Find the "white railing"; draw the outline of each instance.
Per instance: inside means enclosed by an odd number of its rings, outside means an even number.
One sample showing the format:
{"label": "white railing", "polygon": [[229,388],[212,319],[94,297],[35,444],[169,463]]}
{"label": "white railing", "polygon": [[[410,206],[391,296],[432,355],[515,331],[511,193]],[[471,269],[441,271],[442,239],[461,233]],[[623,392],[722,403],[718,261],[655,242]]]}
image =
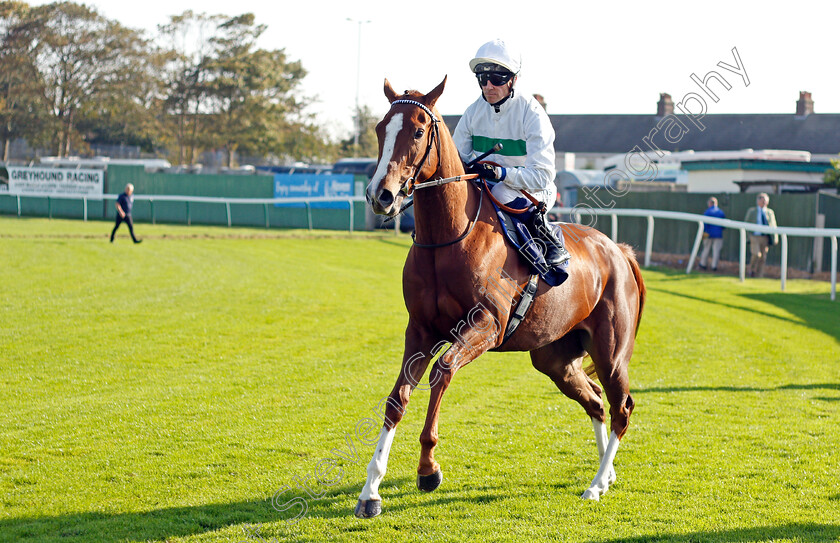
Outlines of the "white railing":
{"label": "white railing", "polygon": [[840,237],[840,229],[833,228],[772,227],[681,212],[635,209],[607,209],[582,206],[574,208],[554,208],[561,213],[571,215],[577,224],[587,224],[581,220],[581,215],[609,215],[611,219],[611,238],[618,242],[618,216],[642,217],[647,219],[647,231],[644,262],[645,267],[650,265],[654,233],[655,218],[694,222],[699,225],[686,270],[690,274],[702,240],[704,224],[711,224],[739,230],[740,234],[739,269],[740,280],[744,282],[746,275],[746,254],[747,231],[779,235],[781,243],[781,291],[785,290],[787,278],[788,236],[798,237],[829,238],[831,245],[831,270],[830,274],[831,288],[831,301],[836,299],[837,270],[838,260],[838,237]]}
{"label": "white railing", "polygon": [[[231,204],[242,204],[263,205],[265,224],[265,228],[270,228],[269,215],[269,206],[277,204],[305,204],[309,231],[313,229],[312,213],[311,203],[347,202],[349,210],[349,230],[352,234],[354,227],[354,202],[365,202],[365,197],[309,197],[263,199],[257,198],[232,198],[164,195],[134,195],[134,201],[149,201],[151,208],[151,221],[154,225],[156,221],[154,206],[155,202],[184,202],[186,206],[186,216],[187,224],[191,225],[190,203],[213,203],[225,206],[227,227],[232,227],[231,212]],[[83,212],[84,220],[88,221],[88,201],[95,201],[116,200],[119,195],[113,194],[91,195],[58,195],[46,193],[29,193],[21,195],[12,195],[17,197],[17,214],[21,217],[21,197],[47,198],[50,219],[51,217],[51,199],[78,200],[83,200]]]}
{"label": "white railing", "polygon": [[[798,237],[829,238],[831,246],[831,301],[836,299],[839,229],[790,227],[771,227],[681,212],[637,209],[608,209],[581,206],[573,208],[555,208],[559,213],[571,215],[577,224],[587,224],[580,219],[580,215],[609,215],[611,219],[611,239],[618,241],[618,216],[642,217],[647,219],[647,230],[644,265],[650,266],[653,243],[655,219],[679,220],[698,223],[698,228],[686,271],[690,274],[701,243],[704,223],[740,230],[739,272],[740,281],[744,281],[746,276],[746,251],[747,231],[755,231],[770,234],[779,234],[781,242],[781,291],[785,290],[787,278],[788,236]],[[307,212],[308,229],[312,229],[311,203],[347,202],[349,210],[349,231],[354,232],[354,202],[365,202],[364,197],[329,197],[261,199],[255,198],[233,198],[157,195],[134,195],[135,200],[151,202],[152,223],[155,223],[154,202],[185,202],[187,223],[190,224],[190,203],[216,203],[225,206],[227,225],[232,226],[230,204],[247,204],[264,205],[265,228],[270,228],[268,208],[271,204],[304,204]],[[21,216],[21,197],[37,197],[51,199],[83,200],[85,222],[88,218],[88,201],[116,200],[119,195],[109,194],[89,196],[44,194],[34,193],[17,196],[17,212]]]}

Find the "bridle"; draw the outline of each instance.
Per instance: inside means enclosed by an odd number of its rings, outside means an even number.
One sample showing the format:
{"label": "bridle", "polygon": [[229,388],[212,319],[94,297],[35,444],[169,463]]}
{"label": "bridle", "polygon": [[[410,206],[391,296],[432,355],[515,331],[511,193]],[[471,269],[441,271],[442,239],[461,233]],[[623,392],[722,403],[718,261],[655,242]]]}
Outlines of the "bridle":
{"label": "bridle", "polygon": [[[440,141],[439,120],[435,114],[425,105],[417,101],[408,99],[399,99],[392,102],[391,106],[402,104],[412,105],[418,107],[428,114],[431,120],[430,132],[426,149],[422,159],[416,167],[414,173],[403,185],[400,190],[405,196],[410,196],[414,190],[436,186],[458,181],[474,179],[478,176],[474,174],[466,174],[449,178],[433,180],[420,183],[416,183],[417,178],[424,167],[430,155],[433,146],[437,141],[438,153],[438,169],[440,165],[440,153],[441,145]],[[415,232],[411,233],[414,246],[421,248],[438,248],[453,245],[465,239],[473,230],[480,214],[483,200],[482,189],[479,184],[474,184],[479,192],[479,204],[474,218],[466,232],[452,241],[436,244],[423,244],[416,241]]]}
{"label": "bridle", "polygon": [[[435,114],[425,105],[417,101],[408,99],[399,99],[391,102],[391,108],[395,105],[404,104],[412,105],[418,107],[428,114],[431,120],[428,141],[423,157],[416,167],[413,175],[407,179],[401,188],[401,192],[408,196],[412,194],[415,188],[415,183],[417,178],[424,167],[436,141],[438,149],[440,150],[440,135],[438,126],[439,120]],[[440,155],[438,152],[438,168],[440,165]]]}

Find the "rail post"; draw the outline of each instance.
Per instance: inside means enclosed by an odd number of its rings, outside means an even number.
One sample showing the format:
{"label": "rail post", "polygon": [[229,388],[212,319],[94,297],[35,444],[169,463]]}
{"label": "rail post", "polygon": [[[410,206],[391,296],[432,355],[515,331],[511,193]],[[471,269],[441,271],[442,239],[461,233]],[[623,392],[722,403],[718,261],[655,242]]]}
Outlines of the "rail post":
{"label": "rail post", "polygon": [[781,291],[785,292],[786,284],[788,252],[788,242],[786,234],[781,234],[781,268],[780,272],[781,278]]}
{"label": "rail post", "polygon": [[695,240],[689,260],[687,266],[686,273],[689,274],[693,267],[699,248],[702,238],[704,230],[704,223],[698,221],[698,230],[696,235]]}
{"label": "rail post", "polygon": [[651,263],[651,256],[653,243],[654,231],[654,217],[651,215],[647,215],[647,233],[645,255],[645,267],[649,267]]}
{"label": "rail post", "polygon": [[830,299],[834,302],[836,295],[837,269],[838,247],[838,242],[836,236],[832,236],[831,239],[831,286],[831,290]]}

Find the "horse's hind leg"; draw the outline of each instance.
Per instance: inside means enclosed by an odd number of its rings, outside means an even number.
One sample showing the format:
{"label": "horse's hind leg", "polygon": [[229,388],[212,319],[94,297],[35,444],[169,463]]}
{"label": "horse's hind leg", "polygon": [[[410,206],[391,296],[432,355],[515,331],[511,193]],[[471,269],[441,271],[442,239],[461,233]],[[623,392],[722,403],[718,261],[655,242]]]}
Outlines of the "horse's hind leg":
{"label": "horse's hind leg", "polygon": [[[602,461],[607,448],[606,420],[604,406],[601,396],[601,389],[585,372],[582,367],[582,360],[585,353],[581,345],[582,332],[573,332],[564,338],[531,353],[532,362],[536,369],[547,375],[567,397],[579,403],[591,418],[593,426],[600,461]],[[615,470],[610,470],[609,475],[609,484],[615,481]]]}
{"label": "horse's hind leg", "polygon": [[605,421],[605,412],[602,400],[600,387],[586,375],[582,368],[582,358],[585,353],[578,347],[580,343],[574,331],[571,336],[567,336],[553,343],[530,352],[532,363],[536,369],[547,375],[566,396],[580,404],[591,418],[601,421]]}
{"label": "horse's hind leg", "polygon": [[[613,464],[620,442],[628,427],[630,416],[634,407],[634,402],[629,392],[629,379],[627,369],[632,352],[635,338],[633,322],[621,324],[618,319],[609,319],[602,317],[599,322],[613,322],[608,326],[594,330],[587,348],[592,358],[594,367],[610,405],[610,421],[611,431],[607,441],[604,424],[593,420],[601,460],[599,469],[592,483],[582,496],[586,499],[598,500],[615,480],[615,473]],[[635,314],[624,309],[623,314]]]}

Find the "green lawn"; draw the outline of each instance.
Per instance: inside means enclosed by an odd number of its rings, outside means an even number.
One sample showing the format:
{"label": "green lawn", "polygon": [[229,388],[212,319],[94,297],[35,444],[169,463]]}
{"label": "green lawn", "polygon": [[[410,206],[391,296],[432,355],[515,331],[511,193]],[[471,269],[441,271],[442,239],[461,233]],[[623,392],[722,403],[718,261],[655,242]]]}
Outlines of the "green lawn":
{"label": "green lawn", "polygon": [[[143,245],[132,245],[125,230],[109,245],[110,223],[0,217],[0,267],[4,289],[0,304],[0,541],[324,541],[813,542],[840,541],[840,301],[830,302],[828,283],[789,281],[783,294],[777,280],[750,280],[645,269],[649,295],[631,368],[631,389],[637,405],[616,460],[617,482],[598,504],[579,500],[597,470],[595,439],[585,413],[532,368],[525,353],[488,354],[458,373],[443,402],[437,458],[444,472],[444,484],[430,495],[415,490],[418,441],[429,393],[417,390],[397,433],[382,491],[383,516],[365,521],[351,516],[373,448],[355,435],[390,389],[399,370],[406,315],[401,296],[401,268],[410,240],[404,236],[137,224]],[[330,486],[316,482],[324,457],[347,456],[329,473]],[[281,513],[270,506],[274,495],[294,506]]]}

